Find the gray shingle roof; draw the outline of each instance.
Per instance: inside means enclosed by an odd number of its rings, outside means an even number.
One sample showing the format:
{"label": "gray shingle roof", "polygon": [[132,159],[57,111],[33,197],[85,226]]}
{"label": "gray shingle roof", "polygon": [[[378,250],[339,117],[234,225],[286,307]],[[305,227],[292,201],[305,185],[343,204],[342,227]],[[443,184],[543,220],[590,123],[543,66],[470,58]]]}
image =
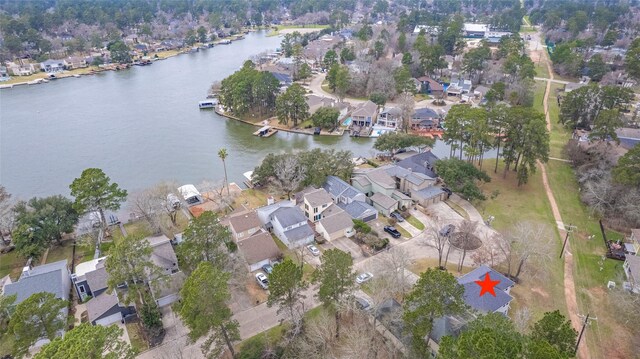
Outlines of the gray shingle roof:
{"label": "gray shingle roof", "polygon": [[248,264],[252,264],[257,263],[266,259],[276,259],[281,253],[270,234],[266,232],[260,232],[238,243],[238,248],[244,257]]}
{"label": "gray shingle roof", "polygon": [[96,266],[96,270],[88,272],[84,275],[91,291],[94,292],[103,289],[107,288],[108,274],[106,270],[103,262]]}
{"label": "gray shingle roof", "polygon": [[119,303],[115,292],[111,294],[103,293],[94,298],[90,300],[86,303],[87,312],[89,321],[92,322],[100,318],[104,314]]}
{"label": "gray shingle roof", "polygon": [[435,168],[435,163],[440,159],[430,151],[425,151],[425,152],[413,155],[413,156],[404,159],[396,163],[397,166],[416,172],[424,174],[432,178],[436,178],[437,176],[433,169]]}
{"label": "gray shingle roof", "polygon": [[291,245],[295,246],[295,242],[296,242],[314,235],[312,228],[307,224],[301,226],[285,232],[284,233],[285,236],[291,244]]}
{"label": "gray shingle roof", "polygon": [[376,113],[378,108],[376,104],[371,101],[367,101],[357,106],[355,110],[353,111],[352,116],[369,117],[373,117]]}
{"label": "gray shingle roof", "polygon": [[332,199],[325,189],[318,189],[308,193],[304,195],[305,201],[309,203],[312,207],[317,207],[325,204],[332,203]]}
{"label": "gray shingle roof", "polygon": [[418,119],[422,120],[423,119],[438,119],[439,115],[433,110],[428,108],[419,108],[421,109],[416,109],[414,114],[411,119],[417,120]]}
{"label": "gray shingle roof", "polygon": [[323,188],[334,197],[344,196],[344,197],[352,199],[361,192],[356,189],[352,186],[343,180],[338,177],[334,176],[328,176],[324,185]]}
{"label": "gray shingle roof", "polygon": [[307,220],[300,208],[296,207],[284,207],[278,209],[272,213],[272,217],[277,219],[281,226],[285,228],[292,225],[304,222]]}
{"label": "gray shingle roof", "polygon": [[348,204],[339,204],[339,207],[349,214],[353,219],[360,219],[376,214],[377,210],[367,203],[359,201],[355,201]]}
{"label": "gray shingle roof", "polygon": [[60,261],[35,267],[27,272],[23,272],[18,281],[8,284],[4,288],[4,295],[17,295],[16,302],[17,305],[35,293],[46,292],[54,294],[57,298],[67,300],[69,294],[67,290],[70,286],[70,279],[67,267],[67,259]]}
{"label": "gray shingle roof", "polygon": [[392,207],[397,204],[397,200],[395,200],[392,198],[382,193],[378,192],[376,193],[375,193],[370,197],[371,201],[376,203],[382,207],[386,209],[388,209]]}
{"label": "gray shingle roof", "polygon": [[331,234],[341,230],[344,230],[348,228],[353,227],[353,222],[349,214],[342,210],[339,211],[339,212],[327,217],[323,218],[319,222],[326,231]]}
{"label": "gray shingle roof", "polygon": [[411,193],[413,198],[414,197],[420,199],[428,199],[433,198],[445,192],[440,187],[432,186],[431,186],[418,191],[414,191]]}
{"label": "gray shingle roof", "polygon": [[152,248],[152,252],[151,257],[152,262],[158,266],[164,269],[169,269],[173,270],[178,268],[177,263],[177,257],[168,237],[161,235],[162,236],[150,237],[146,238]]}
{"label": "gray shingle roof", "polygon": [[253,228],[260,227],[261,223],[256,212],[255,211],[251,211],[246,213],[236,215],[229,218],[229,223],[232,228],[234,232],[239,233],[246,231]]}
{"label": "gray shingle roof", "polygon": [[[462,276],[456,280],[465,287],[464,299],[467,304],[478,311],[490,313],[495,311],[500,308],[509,303],[512,299],[510,295],[506,293],[507,289],[515,284],[514,282],[500,273],[485,265],[481,266]],[[492,280],[500,281],[495,287],[495,296],[486,293],[480,297],[480,286],[475,281],[483,280],[486,276],[488,272]]]}
{"label": "gray shingle roof", "polygon": [[481,265],[470,272],[458,278],[458,282],[462,284],[469,283],[473,283],[478,280],[483,280],[488,272],[492,280],[497,280],[501,282],[495,287],[504,291],[510,287],[514,286],[515,284],[513,281],[502,274],[485,265]]}

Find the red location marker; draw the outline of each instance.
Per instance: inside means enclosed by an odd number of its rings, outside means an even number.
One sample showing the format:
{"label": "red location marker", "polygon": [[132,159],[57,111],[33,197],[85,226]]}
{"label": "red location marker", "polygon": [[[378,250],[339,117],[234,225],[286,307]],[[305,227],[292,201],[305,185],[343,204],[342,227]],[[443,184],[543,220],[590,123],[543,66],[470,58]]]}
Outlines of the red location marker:
{"label": "red location marker", "polygon": [[491,280],[489,272],[487,272],[485,279],[481,281],[479,280],[474,283],[478,284],[481,288],[479,296],[482,297],[485,293],[489,293],[495,297],[496,295],[494,290],[496,285],[500,283],[500,280],[494,281]]}

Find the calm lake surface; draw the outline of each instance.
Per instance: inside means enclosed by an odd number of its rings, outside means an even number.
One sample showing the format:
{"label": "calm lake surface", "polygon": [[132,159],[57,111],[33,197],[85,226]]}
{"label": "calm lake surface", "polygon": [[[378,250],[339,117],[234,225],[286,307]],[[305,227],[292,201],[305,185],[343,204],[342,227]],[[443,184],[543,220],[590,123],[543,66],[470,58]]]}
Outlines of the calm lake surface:
{"label": "calm lake surface", "polygon": [[[217,156],[218,149],[226,148],[228,152],[227,165],[230,182],[243,183],[242,173],[255,168],[266,154],[315,148],[349,149],[357,156],[371,156],[372,139],[354,139],[347,136],[338,137],[312,136],[281,132],[265,140],[252,135],[257,128],[216,115],[212,110],[199,110],[197,104],[204,99],[211,82],[224,78],[241,67],[242,63],[254,55],[279,47],[281,37],[268,37],[261,32],[250,34],[240,41],[191,54],[184,54],[144,67],[135,67],[129,70],[53,81],[47,84],[0,90],[0,182],[9,192],[22,199],[57,194],[69,195],[68,185],[87,167],[99,167],[122,187],[132,192],[145,188],[163,180],[175,180],[181,184],[192,183],[196,185],[204,180],[219,181],[224,176],[221,162]],[[433,152],[442,157],[448,155],[449,149],[439,142]]]}

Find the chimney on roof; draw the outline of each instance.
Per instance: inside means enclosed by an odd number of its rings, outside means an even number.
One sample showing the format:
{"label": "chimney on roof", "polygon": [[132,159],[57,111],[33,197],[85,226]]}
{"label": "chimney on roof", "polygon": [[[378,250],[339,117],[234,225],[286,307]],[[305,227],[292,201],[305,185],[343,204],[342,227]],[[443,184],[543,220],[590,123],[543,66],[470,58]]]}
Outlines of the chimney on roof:
{"label": "chimney on roof", "polygon": [[29,258],[22,270],[21,278],[22,276],[27,277],[30,275],[30,271],[32,268],[32,263],[33,259],[31,258]]}
{"label": "chimney on roof", "polygon": [[269,196],[267,199],[267,205],[271,205],[275,203],[274,197],[273,196]]}

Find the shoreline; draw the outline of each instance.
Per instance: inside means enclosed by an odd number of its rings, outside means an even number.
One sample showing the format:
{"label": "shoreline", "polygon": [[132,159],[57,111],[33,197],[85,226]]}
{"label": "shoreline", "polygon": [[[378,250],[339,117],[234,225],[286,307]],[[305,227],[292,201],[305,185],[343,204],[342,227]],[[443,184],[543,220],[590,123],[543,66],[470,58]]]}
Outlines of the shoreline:
{"label": "shoreline", "polygon": [[[55,73],[55,78],[49,78],[49,74],[44,72],[39,72],[33,75],[38,75],[38,77],[30,80],[7,84],[0,81],[0,90],[5,89],[13,89],[11,88],[27,85],[34,85],[45,84],[52,81],[70,78],[80,78],[84,76],[90,76],[109,71],[115,71],[126,70],[137,65],[131,64],[119,64],[111,63],[102,67],[91,65],[84,68],[69,70],[65,70],[61,72]],[[172,50],[156,52],[153,54],[156,55],[163,52],[163,56],[150,59],[151,63],[168,59],[183,54],[191,53],[192,47],[186,47],[176,50]],[[243,40],[245,35],[256,30],[248,30],[220,41],[213,42],[214,47],[224,45],[228,45],[236,41]],[[21,76],[11,77],[20,79]],[[211,48],[204,48],[201,50],[206,50]],[[231,41],[227,44],[225,40]],[[122,65],[126,68],[121,69]],[[204,44],[200,44],[202,47]]]}
{"label": "shoreline", "polygon": [[[233,120],[235,120],[256,127],[262,127],[265,125],[258,123],[254,123],[247,120],[244,120],[233,115],[220,111],[217,106],[213,111],[220,116]],[[275,129],[286,132],[300,134],[315,136],[315,134],[311,131],[306,130],[302,129],[295,129],[277,126],[278,125],[270,125]],[[341,137],[347,132],[343,129],[341,129],[341,133],[328,133],[323,130],[318,136],[326,136]],[[362,137],[365,138],[371,138],[369,137]]]}

